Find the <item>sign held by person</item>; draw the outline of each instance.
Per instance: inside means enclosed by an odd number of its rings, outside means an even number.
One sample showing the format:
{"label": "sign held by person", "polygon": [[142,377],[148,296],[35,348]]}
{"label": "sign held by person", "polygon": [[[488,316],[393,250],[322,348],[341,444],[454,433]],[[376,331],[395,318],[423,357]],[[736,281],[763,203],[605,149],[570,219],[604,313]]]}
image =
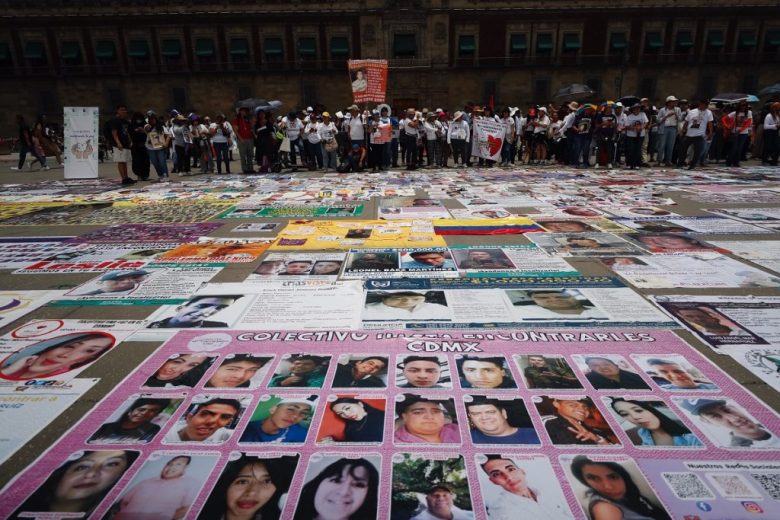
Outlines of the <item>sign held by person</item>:
{"label": "sign held by person", "polygon": [[387,60],[348,60],[348,68],[350,77],[354,103],[371,102],[383,103],[385,99],[387,83],[388,65]]}

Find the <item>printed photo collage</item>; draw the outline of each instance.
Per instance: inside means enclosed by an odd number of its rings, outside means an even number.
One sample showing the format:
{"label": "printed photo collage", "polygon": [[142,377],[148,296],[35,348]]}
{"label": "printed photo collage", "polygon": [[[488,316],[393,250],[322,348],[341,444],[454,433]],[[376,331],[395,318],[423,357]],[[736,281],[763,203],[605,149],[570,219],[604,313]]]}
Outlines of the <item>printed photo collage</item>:
{"label": "printed photo collage", "polygon": [[[216,511],[262,509],[291,518],[311,518],[330,507],[360,510],[366,519],[393,517],[413,519],[423,507],[433,512],[437,507],[500,519],[518,509],[503,510],[515,501],[532,511],[543,511],[552,518],[577,518],[600,489],[588,476],[617,474],[648,509],[665,514],[676,502],[659,499],[658,485],[643,467],[646,459],[729,460],[734,457],[755,460],[780,448],[780,423],[777,416],[700,355],[667,332],[646,332],[647,342],[588,342],[576,345],[555,342],[522,345],[523,354],[509,341],[470,341],[460,336],[425,340],[372,338],[327,340],[321,345],[265,341],[267,335],[229,331],[224,334],[181,332],[137,370],[57,444],[19,489],[16,511],[50,511],[51,489],[77,468],[112,466],[113,470],[100,493],[78,502],[82,510],[106,519],[159,511],[185,511],[206,519]],[[425,352],[426,346],[479,346],[479,354]],[[334,499],[317,498],[330,488]],[[349,497],[337,487],[348,481]],[[583,498],[572,501],[570,489]]]}

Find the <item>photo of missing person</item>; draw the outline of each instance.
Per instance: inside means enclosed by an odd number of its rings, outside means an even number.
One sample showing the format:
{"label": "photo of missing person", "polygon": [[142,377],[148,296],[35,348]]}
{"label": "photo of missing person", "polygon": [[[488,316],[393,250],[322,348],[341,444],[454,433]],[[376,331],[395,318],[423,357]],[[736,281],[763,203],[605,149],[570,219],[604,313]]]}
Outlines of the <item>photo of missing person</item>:
{"label": "photo of missing person", "polygon": [[258,387],[265,373],[264,368],[269,366],[272,356],[259,356],[252,354],[227,354],[219,367],[211,376],[203,387],[210,388],[249,388],[253,389]]}
{"label": "photo of missing person", "polygon": [[[140,452],[124,450],[88,450],[74,453],[63,464],[53,471],[44,483],[24,501],[11,518],[23,518],[33,516],[22,514],[26,512],[33,513],[82,513],[85,517],[90,515],[100,504],[137,458]],[[92,477],[96,473],[100,478]],[[86,487],[85,482],[91,484]]]}
{"label": "photo of missing person", "polygon": [[620,256],[614,256],[616,257],[599,258],[600,262],[606,266],[616,271],[625,266],[647,266],[648,264],[642,260],[636,257]]}
{"label": "photo of missing person", "polygon": [[281,360],[274,375],[268,384],[269,388],[279,387],[280,388],[320,388],[323,386],[325,377],[330,361],[330,356],[317,356],[302,353],[298,354],[292,354]]}
{"label": "photo of missing person", "polygon": [[516,269],[516,267],[503,250],[497,248],[493,249],[481,249],[469,248],[463,249],[459,248],[455,248],[451,250],[455,260],[459,269],[466,270],[499,270]]}
{"label": "photo of missing person", "polygon": [[311,457],[307,468],[305,482],[297,502],[293,520],[329,519],[352,520],[376,520],[378,512],[378,505],[381,459],[380,455],[368,453],[361,457],[344,457],[337,454],[322,455],[316,454]]}
{"label": "photo of missing person", "polygon": [[164,437],[164,443],[186,443],[221,444],[227,441],[233,434],[242,414],[251,400],[250,396],[229,396],[199,395],[194,398],[186,410]]}
{"label": "photo of missing person", "polygon": [[0,378],[12,381],[24,381],[34,379],[44,379],[62,375],[89,365],[107,353],[116,343],[116,338],[111,334],[100,331],[88,331],[84,332],[71,333],[40,341],[22,348],[6,357],[0,364]]}
{"label": "photo of missing person", "polygon": [[581,455],[560,455],[560,461],[569,482],[574,490],[578,502],[589,520],[607,520],[617,518],[632,518],[648,520],[672,520],[659,499],[633,460],[622,456],[616,462],[614,456],[609,459],[601,457]]}
{"label": "photo of missing person", "polygon": [[673,397],[673,401],[685,414],[705,435],[715,446],[722,448],[765,449],[780,449],[780,439],[776,432],[772,432],[741,406],[731,399],[727,398],[681,398]]}
{"label": "photo of missing person", "polygon": [[440,355],[430,355],[426,356],[414,355],[399,355],[396,367],[396,387],[403,388],[435,389],[452,388],[449,366],[446,356]]}
{"label": "photo of missing person", "polygon": [[172,316],[150,323],[147,328],[225,328],[229,326],[227,322],[215,319],[208,319],[239,301],[245,295],[199,295],[191,298],[186,302],[175,307]]}
{"label": "photo of missing person", "polygon": [[515,309],[515,314],[523,320],[555,320],[560,321],[583,320],[607,320],[608,316],[591,302],[579,289],[544,289],[522,290],[504,290]]}
{"label": "photo of missing person", "polygon": [[611,354],[606,355],[588,354],[586,355],[574,355],[573,358],[580,370],[584,373],[586,378],[596,390],[623,389],[650,390],[650,387],[623,356]]}
{"label": "photo of missing person", "polygon": [[640,220],[636,220],[627,225],[640,232],[655,233],[695,233],[692,229],[668,221],[660,220],[644,221]]}
{"label": "photo of missing person", "polygon": [[430,290],[428,291],[367,291],[363,317],[363,321],[452,321],[451,313],[443,290]]}
{"label": "photo of missing person", "polygon": [[397,252],[370,252],[350,251],[347,261],[345,272],[370,272],[397,271],[399,268],[399,257]]}
{"label": "photo of missing person", "polygon": [[151,442],[161,429],[176,411],[184,398],[157,397],[146,395],[133,400],[116,412],[86,441],[91,444],[143,444]]}
{"label": "photo of missing person", "polygon": [[678,305],[667,303],[663,307],[669,311],[680,321],[695,331],[704,336],[713,336],[732,337],[747,336],[746,341],[750,341],[753,335],[722,314],[712,307],[705,305],[692,306],[686,305]]}
{"label": "photo of missing person", "polygon": [[341,355],[336,366],[336,372],[331,386],[334,388],[385,388],[387,385],[388,356],[363,355]]}
{"label": "photo of missing person", "polygon": [[103,517],[104,520],[127,520],[143,518],[184,518],[191,507],[219,458],[213,454],[196,454],[169,452],[153,452]]}
{"label": "photo of missing person", "polygon": [[608,397],[603,400],[608,406],[633,444],[642,447],[703,447],[702,443],[698,438],[669,407],[665,402],[657,400],[639,399],[616,397]]}
{"label": "photo of missing person", "polygon": [[415,271],[420,270],[424,271],[439,270],[455,270],[455,265],[449,251],[445,249],[439,250],[431,250],[401,251],[400,256],[402,269]]}
{"label": "photo of missing person", "polygon": [[343,260],[317,260],[314,264],[309,274],[315,276],[338,276],[341,270]]}
{"label": "photo of missing person", "polygon": [[445,458],[441,456],[426,458],[422,455],[398,454],[393,458],[393,474],[391,512],[391,518],[401,520],[434,520],[438,519],[471,520],[475,519],[470,493],[464,459],[460,457]]}
{"label": "photo of missing person", "polygon": [[352,74],[352,92],[365,92],[368,86],[367,77],[366,73],[364,69],[356,69]]}
{"label": "photo of missing person", "polygon": [[146,381],[143,385],[144,387],[161,388],[186,387],[192,388],[197,384],[215,360],[217,356],[199,352],[189,353],[174,354],[167,360]]}
{"label": "photo of missing person", "polygon": [[112,271],[104,274],[66,294],[69,296],[108,296],[113,297],[130,295],[133,292],[144,282],[149,279],[151,273],[143,269],[136,270]]}
{"label": "photo of missing person", "polygon": [[541,220],[535,220],[535,222],[545,228],[548,232],[555,233],[571,233],[594,232],[598,232],[599,230],[584,222],[576,220]]}
{"label": "photo of missing person", "polygon": [[710,251],[716,249],[715,246],[709,245],[701,241],[686,235],[667,233],[659,233],[655,234],[646,234],[626,235],[626,237],[632,240],[640,246],[652,253],[670,253],[688,251]]}
{"label": "photo of missing person", "polygon": [[720,391],[719,387],[708,378],[697,368],[690,364],[686,358],[678,354],[642,355],[635,355],[630,356],[660,388],[669,391],[679,392],[684,391]]}
{"label": "photo of missing person", "polygon": [[569,364],[563,356],[554,355],[546,356],[538,355],[514,355],[515,361],[518,365],[528,388],[533,389],[582,389],[583,387]]}
{"label": "photo of missing person", "polygon": [[279,520],[284,503],[282,499],[288,492],[299,461],[299,455],[288,455],[273,457],[234,452],[231,456],[231,461],[227,463],[197,518],[201,520],[223,519],[228,520],[248,519],[271,520]]}
{"label": "photo of missing person", "polygon": [[396,444],[460,444],[461,440],[453,398],[432,399],[412,394],[404,394],[401,401],[396,402],[395,413],[395,427],[394,440]]}
{"label": "photo of missing person", "polygon": [[540,455],[521,455],[481,454],[476,456],[479,480],[488,520],[514,520],[519,519],[570,520],[574,519],[555,473],[548,458]]}
{"label": "photo of missing person", "polygon": [[530,416],[522,399],[500,399],[481,396],[466,396],[464,402],[473,444],[502,444],[539,445],[540,441],[532,423]]}
{"label": "photo of missing person", "polygon": [[365,240],[370,238],[372,233],[372,229],[368,228],[364,229],[351,229],[346,232],[345,238],[350,239],[361,239]]}
{"label": "photo of missing person", "polygon": [[366,396],[338,395],[332,397],[325,409],[316,442],[324,444],[347,443],[357,443],[380,444],[383,440],[386,402],[384,398]]}
{"label": "photo of missing person", "polygon": [[506,360],[503,356],[467,356],[457,355],[456,360],[461,388],[488,389],[513,389],[517,387],[509,367]]}
{"label": "photo of missing person", "polygon": [[571,396],[544,396],[534,398],[538,412],[542,417],[545,429],[553,444],[559,446],[571,445],[582,446],[586,445],[607,447],[621,444],[602,414],[589,397]]}
{"label": "photo of missing person", "polygon": [[255,409],[246,428],[241,437],[239,443],[303,443],[306,439],[312,419],[315,413],[318,399],[316,395],[302,396],[281,396],[271,395],[262,397]]}

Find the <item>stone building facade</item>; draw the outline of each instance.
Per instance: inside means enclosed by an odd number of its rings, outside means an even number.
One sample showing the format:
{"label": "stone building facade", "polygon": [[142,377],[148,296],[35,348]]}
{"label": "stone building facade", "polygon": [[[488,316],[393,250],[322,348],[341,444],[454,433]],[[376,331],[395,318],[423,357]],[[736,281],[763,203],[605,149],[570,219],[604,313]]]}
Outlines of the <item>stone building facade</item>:
{"label": "stone building facade", "polygon": [[742,4],[728,0],[538,0],[496,1],[474,0],[222,0],[0,0],[0,104],[7,116],[0,124],[0,135],[9,133],[13,113],[60,115],[62,105],[98,105],[104,113],[121,101],[138,110],[229,111],[237,99],[252,97],[282,100],[288,108],[320,102],[334,111],[350,103],[350,85],[345,63],[348,58],[387,58],[390,62],[388,101],[395,109],[409,106],[456,109],[467,101],[484,102],[492,96],[497,106],[548,102],[557,89],[574,82],[590,84],[602,99],[637,93],[658,101],[670,93],[686,98],[730,91],[754,92],[780,79],[780,4],[775,0],[748,0]]}

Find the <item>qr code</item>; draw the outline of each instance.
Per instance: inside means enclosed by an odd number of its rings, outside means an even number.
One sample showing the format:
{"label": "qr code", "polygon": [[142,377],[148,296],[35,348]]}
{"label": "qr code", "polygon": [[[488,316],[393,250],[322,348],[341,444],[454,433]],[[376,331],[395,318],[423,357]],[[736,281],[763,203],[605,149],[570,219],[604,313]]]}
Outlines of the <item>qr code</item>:
{"label": "qr code", "polygon": [[715,496],[698,475],[691,473],[661,473],[670,489],[679,499],[688,500],[715,499]]}
{"label": "qr code", "polygon": [[749,475],[757,481],[767,494],[774,500],[780,500],[780,474],[776,473],[753,473]]}

